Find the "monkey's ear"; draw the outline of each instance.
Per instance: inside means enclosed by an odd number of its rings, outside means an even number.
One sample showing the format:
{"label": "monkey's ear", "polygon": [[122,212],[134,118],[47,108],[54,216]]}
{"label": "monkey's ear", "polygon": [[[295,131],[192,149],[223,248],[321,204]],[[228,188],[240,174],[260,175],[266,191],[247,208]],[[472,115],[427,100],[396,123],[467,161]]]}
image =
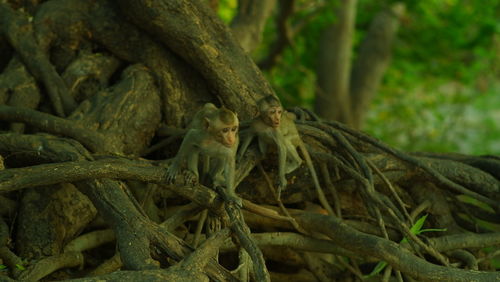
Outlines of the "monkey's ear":
{"label": "monkey's ear", "polygon": [[203,127],[205,130],[209,128],[210,123],[210,119],[208,117],[204,117],[203,120]]}

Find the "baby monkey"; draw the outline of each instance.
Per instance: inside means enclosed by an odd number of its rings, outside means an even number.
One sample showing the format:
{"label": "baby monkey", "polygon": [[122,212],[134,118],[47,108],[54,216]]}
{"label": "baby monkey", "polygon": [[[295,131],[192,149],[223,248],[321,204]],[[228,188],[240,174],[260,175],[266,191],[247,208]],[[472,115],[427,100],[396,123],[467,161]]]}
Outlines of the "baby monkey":
{"label": "baby monkey", "polygon": [[253,119],[249,129],[245,131],[245,135],[239,153],[238,158],[240,159],[246,151],[253,138],[257,136],[259,152],[264,156],[267,152],[268,146],[273,144],[277,146],[279,163],[278,166],[279,173],[278,192],[278,198],[282,189],[286,188],[287,182],[285,175],[293,171],[301,165],[302,161],[296,149],[298,147],[300,148],[311,174],[316,189],[320,189],[319,182],[311,160],[309,155],[294,123],[295,115],[287,112],[283,110],[280,101],[274,95],[269,95],[258,101],[259,116]]}
{"label": "baby monkey", "polygon": [[197,112],[189,126],[180,148],[173,161],[167,170],[167,181],[171,183],[175,181],[181,167],[185,162],[187,167],[185,174],[186,181],[194,184],[199,182],[198,162],[200,154],[204,157],[204,171],[212,178],[214,187],[225,186],[231,199],[241,205],[241,200],[236,196],[234,184],[235,172],[235,161],[236,153],[239,141],[238,134],[239,121],[237,115],[233,112],[223,107],[217,108],[213,103],[206,103],[201,110]]}

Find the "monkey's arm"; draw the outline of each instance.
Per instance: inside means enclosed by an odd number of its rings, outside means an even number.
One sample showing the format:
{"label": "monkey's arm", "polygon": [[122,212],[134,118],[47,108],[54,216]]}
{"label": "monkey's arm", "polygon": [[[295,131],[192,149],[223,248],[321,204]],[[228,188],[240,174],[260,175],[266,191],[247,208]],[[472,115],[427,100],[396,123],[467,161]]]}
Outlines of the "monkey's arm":
{"label": "monkey's arm", "polygon": [[[196,137],[196,132],[193,130],[189,130],[184,138],[182,142],[179,150],[173,160],[171,164],[167,169],[167,182],[171,183],[175,182],[175,180],[180,169],[181,165],[184,161],[188,161],[189,153],[194,151],[198,151],[194,147],[195,142],[197,138]],[[189,162],[188,165],[189,167]]]}
{"label": "monkey's arm", "polygon": [[279,191],[280,191],[286,187],[287,183],[286,176],[285,178],[286,168],[287,150],[286,141],[283,135],[278,129],[277,131],[275,131],[273,135],[273,139],[277,146],[278,151],[278,155],[279,163],[278,161],[279,181]]}
{"label": "monkey's arm", "polygon": [[199,159],[199,150],[195,147],[197,146],[192,146],[191,150],[187,153],[187,174],[185,175],[185,179],[187,183],[195,184],[200,182],[199,181],[198,163]]}
{"label": "monkey's arm", "polygon": [[229,200],[233,202],[241,208],[242,206],[242,199],[236,194],[235,189],[235,159],[236,158],[232,157],[230,159],[226,160],[224,167],[224,172],[229,199]]}
{"label": "monkey's arm", "polygon": [[252,128],[247,129],[247,130],[240,132],[242,140],[243,140],[240,147],[239,145],[239,149],[237,159],[240,160],[241,160],[248,147],[255,136],[255,133]]}

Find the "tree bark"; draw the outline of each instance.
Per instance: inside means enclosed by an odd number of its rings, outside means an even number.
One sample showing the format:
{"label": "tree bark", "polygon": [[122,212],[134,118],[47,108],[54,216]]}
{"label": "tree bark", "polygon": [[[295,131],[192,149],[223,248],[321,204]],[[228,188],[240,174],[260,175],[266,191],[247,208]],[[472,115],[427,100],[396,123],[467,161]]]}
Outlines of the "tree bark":
{"label": "tree bark", "polygon": [[[133,22],[151,35],[156,36],[158,40],[194,67],[207,81],[215,95],[221,98],[227,107],[241,114],[242,118],[249,118],[255,113],[255,108],[246,106],[255,104],[256,99],[268,95],[274,95],[274,92],[250,58],[236,42],[226,26],[215,15],[210,9],[201,2],[180,0],[160,2],[156,1],[143,0],[139,1],[116,1],[122,10]],[[170,21],[162,21],[166,18],[170,18]]]}

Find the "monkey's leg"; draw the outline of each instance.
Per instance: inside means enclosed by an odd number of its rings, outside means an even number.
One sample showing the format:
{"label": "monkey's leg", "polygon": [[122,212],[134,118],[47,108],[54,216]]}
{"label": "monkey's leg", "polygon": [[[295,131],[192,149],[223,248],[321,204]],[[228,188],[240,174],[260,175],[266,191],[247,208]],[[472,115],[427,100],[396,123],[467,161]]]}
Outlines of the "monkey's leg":
{"label": "monkey's leg", "polygon": [[209,177],[210,169],[210,158],[208,155],[204,154],[203,155],[203,160],[202,173],[200,182],[204,185],[206,185],[207,179],[208,175]]}
{"label": "monkey's leg", "polygon": [[258,138],[258,145],[259,151],[263,157],[264,156],[265,156],[267,152],[267,148],[268,144],[262,139],[264,138]]}
{"label": "monkey's leg", "polygon": [[219,192],[219,188],[225,192],[220,193],[224,200],[231,202],[242,208],[242,199],[236,195],[234,186],[235,166],[234,158],[218,158],[213,161],[214,165],[211,169],[211,175],[213,179],[213,185],[215,190]]}
{"label": "monkey's leg", "polygon": [[292,172],[297,169],[301,165],[303,161],[300,157],[295,146],[290,142],[287,142],[286,146],[287,150],[286,166],[285,173],[287,174]]}
{"label": "monkey's leg", "polygon": [[211,163],[209,175],[211,178],[214,187],[215,186],[225,186],[225,178],[223,174],[224,165],[221,159],[219,158],[215,158],[211,160]]}
{"label": "monkey's leg", "polygon": [[239,149],[237,157],[238,161],[241,161],[251,142],[254,137],[254,133],[250,129],[244,132],[240,132],[241,138],[242,136],[242,141]]}

